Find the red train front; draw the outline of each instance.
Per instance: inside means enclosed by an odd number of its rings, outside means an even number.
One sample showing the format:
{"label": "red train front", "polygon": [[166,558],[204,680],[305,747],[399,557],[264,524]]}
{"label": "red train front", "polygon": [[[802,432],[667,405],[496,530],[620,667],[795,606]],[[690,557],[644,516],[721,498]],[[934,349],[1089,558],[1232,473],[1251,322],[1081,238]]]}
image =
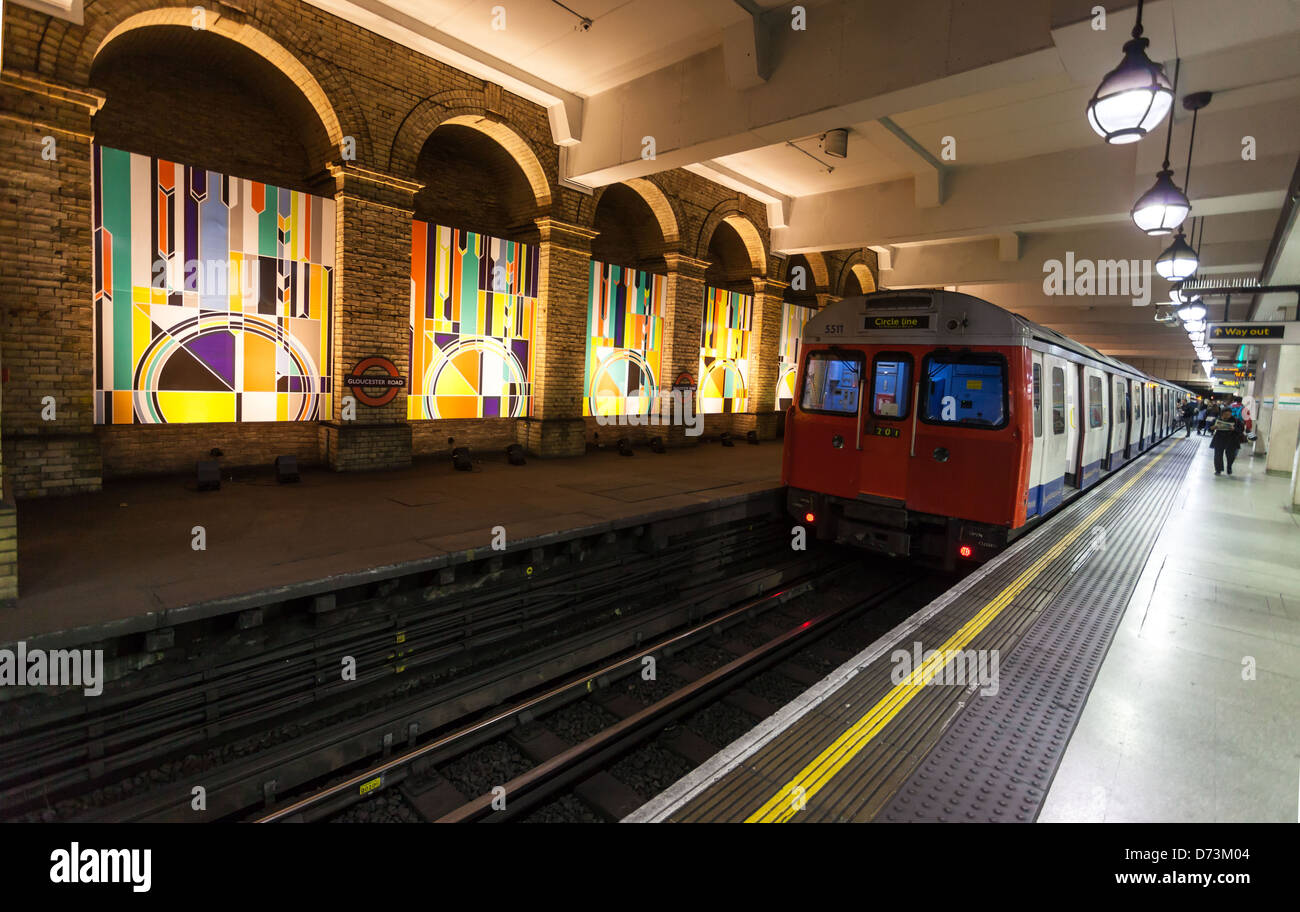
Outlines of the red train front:
{"label": "red train front", "polygon": [[[1031,470],[1046,481],[1061,477],[1055,506],[1098,477],[1086,443],[1094,441],[1103,472],[1119,467],[1109,441],[1122,436],[1091,420],[1079,423],[1083,369],[1149,380],[1130,368],[975,297],[939,290],[880,292],[831,304],[810,319],[804,330],[798,388],[786,424],[783,465],[789,512],[819,537],[887,553],[936,560],[949,567],[961,559],[981,560],[991,556],[1047,509],[1036,509],[1039,486],[1030,486]],[[1071,367],[1059,390],[1042,390],[1042,360]],[[1052,450],[1046,444],[1053,432],[1061,434],[1060,467],[1039,468]],[[1090,403],[1097,414],[1128,424],[1122,404]],[[1061,421],[1044,431],[1042,413],[1056,406]]]}

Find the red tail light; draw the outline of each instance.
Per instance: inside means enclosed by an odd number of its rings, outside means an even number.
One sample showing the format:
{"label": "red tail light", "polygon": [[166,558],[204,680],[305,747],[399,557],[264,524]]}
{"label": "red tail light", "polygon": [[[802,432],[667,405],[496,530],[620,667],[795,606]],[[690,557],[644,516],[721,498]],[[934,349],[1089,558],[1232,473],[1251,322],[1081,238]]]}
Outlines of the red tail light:
{"label": "red tail light", "polygon": [[965,558],[970,558],[973,554],[973,548],[968,545],[961,545],[958,552],[960,557]]}
{"label": "red tail light", "polygon": [[814,523],[816,518],[814,513],[808,511],[805,515],[805,522],[810,523]]}

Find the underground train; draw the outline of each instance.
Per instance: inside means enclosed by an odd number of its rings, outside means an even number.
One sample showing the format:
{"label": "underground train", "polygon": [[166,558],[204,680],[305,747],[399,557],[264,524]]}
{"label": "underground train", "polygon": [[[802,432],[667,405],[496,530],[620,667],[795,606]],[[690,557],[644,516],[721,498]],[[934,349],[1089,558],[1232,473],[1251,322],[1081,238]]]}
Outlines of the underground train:
{"label": "underground train", "polygon": [[1066,503],[1170,434],[1178,422],[1178,403],[1192,394],[977,297],[943,289],[882,291],[833,303],[809,318],[802,335],[798,384],[786,421],[782,473],[789,513],[817,538],[953,567],[961,562],[986,560]]}

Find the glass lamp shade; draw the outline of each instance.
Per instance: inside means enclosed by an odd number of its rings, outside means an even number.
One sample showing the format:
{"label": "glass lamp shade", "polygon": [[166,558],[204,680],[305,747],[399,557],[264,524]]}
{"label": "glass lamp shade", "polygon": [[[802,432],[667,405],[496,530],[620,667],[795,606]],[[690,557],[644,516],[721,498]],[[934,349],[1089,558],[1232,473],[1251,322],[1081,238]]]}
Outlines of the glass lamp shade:
{"label": "glass lamp shade", "polygon": [[1177,312],[1178,317],[1186,323],[1198,321],[1202,321],[1206,314],[1206,309],[1202,304],[1192,303],[1179,308]]}
{"label": "glass lamp shade", "polygon": [[1184,322],[1184,328],[1189,334],[1195,332],[1204,333],[1206,326],[1205,320],[1191,320]]}
{"label": "glass lamp shade", "polygon": [[1172,171],[1165,169],[1160,172],[1154,185],[1138,199],[1131,211],[1131,217],[1137,226],[1150,236],[1160,236],[1170,234],[1184,222],[1192,207],[1184,193],[1172,182]]}
{"label": "glass lamp shade", "polygon": [[1196,252],[1191,246],[1187,244],[1180,230],[1173,242],[1155,261],[1155,270],[1164,278],[1171,281],[1181,281],[1196,272],[1198,265],[1198,257]]}
{"label": "glass lamp shade", "polygon": [[1087,106],[1087,117],[1092,128],[1109,143],[1118,144],[1136,142],[1161,123],[1172,107],[1173,95],[1172,85],[1162,66],[1152,62],[1145,53],[1149,43],[1146,38],[1134,38],[1123,45],[1124,57],[1118,66],[1104,77]]}
{"label": "glass lamp shade", "polygon": [[1204,343],[1205,336],[1204,332],[1195,332],[1189,331],[1188,334],[1189,340],[1194,344],[1200,344]]}

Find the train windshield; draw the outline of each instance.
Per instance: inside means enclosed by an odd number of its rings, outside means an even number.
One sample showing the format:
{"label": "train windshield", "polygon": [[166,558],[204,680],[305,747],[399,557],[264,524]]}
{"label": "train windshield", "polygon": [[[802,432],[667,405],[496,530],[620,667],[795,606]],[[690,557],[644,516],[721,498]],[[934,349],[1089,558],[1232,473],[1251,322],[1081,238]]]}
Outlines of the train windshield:
{"label": "train windshield", "polygon": [[1006,363],[1000,355],[986,354],[936,352],[926,357],[924,364],[925,389],[922,395],[923,408],[922,419],[928,423],[963,425],[991,428],[1002,427],[1006,422]]}
{"label": "train windshield", "polygon": [[848,353],[817,351],[810,353],[805,363],[805,370],[800,407],[803,411],[851,415],[857,415],[863,363],[862,356]]}

